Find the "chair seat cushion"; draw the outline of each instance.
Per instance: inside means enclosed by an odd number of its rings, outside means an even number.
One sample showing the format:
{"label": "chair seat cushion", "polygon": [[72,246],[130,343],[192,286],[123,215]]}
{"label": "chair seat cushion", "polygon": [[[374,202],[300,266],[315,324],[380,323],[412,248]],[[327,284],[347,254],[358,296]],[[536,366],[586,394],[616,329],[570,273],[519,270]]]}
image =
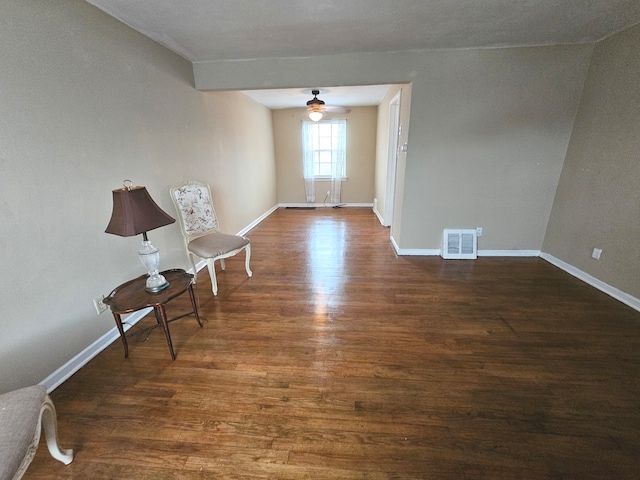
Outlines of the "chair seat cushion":
{"label": "chair seat cushion", "polygon": [[0,480],[12,479],[26,455],[34,439],[40,416],[41,409],[46,396],[46,388],[40,384],[0,395]]}
{"label": "chair seat cushion", "polygon": [[215,232],[194,239],[188,243],[188,247],[189,251],[202,258],[213,258],[242,248],[250,243],[249,238],[242,236]]}

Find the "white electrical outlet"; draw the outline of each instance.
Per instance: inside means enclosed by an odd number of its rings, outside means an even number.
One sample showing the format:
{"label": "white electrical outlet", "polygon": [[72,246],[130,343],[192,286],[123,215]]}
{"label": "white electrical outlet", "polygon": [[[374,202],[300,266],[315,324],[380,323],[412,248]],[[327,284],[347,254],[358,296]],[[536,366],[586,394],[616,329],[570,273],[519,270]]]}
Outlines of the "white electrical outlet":
{"label": "white electrical outlet", "polygon": [[330,196],[330,190],[327,190],[327,194],[325,195]]}
{"label": "white electrical outlet", "polygon": [[599,260],[602,253],[602,249],[594,248],[592,253],[591,257],[596,260]]}
{"label": "white electrical outlet", "polygon": [[476,234],[479,238],[480,237],[483,235],[483,227],[477,227],[476,230]]}
{"label": "white electrical outlet", "polygon": [[102,313],[107,310],[107,305],[103,303],[104,297],[103,295],[100,296],[95,298],[93,301],[95,309],[98,315]]}

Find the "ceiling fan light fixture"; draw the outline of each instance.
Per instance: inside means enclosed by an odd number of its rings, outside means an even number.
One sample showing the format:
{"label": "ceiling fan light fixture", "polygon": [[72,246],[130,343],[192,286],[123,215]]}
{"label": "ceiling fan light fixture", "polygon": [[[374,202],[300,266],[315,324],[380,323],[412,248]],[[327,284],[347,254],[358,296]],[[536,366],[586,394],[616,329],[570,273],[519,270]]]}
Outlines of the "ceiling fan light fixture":
{"label": "ceiling fan light fixture", "polygon": [[325,105],[324,101],[317,98],[317,95],[321,92],[318,90],[312,90],[312,95],[314,95],[314,98],[306,102],[307,107],[312,108],[320,108]]}
{"label": "ceiling fan light fixture", "polygon": [[316,122],[322,119],[323,115],[320,111],[310,111],[309,113],[309,117],[312,121]]}
{"label": "ceiling fan light fixture", "polygon": [[320,91],[315,89],[311,91],[314,97],[310,100],[306,102],[307,107],[308,115],[310,119],[316,122],[323,118],[324,112],[339,113],[345,114],[350,112],[350,109],[344,107],[336,106],[327,106],[323,100],[316,98]]}

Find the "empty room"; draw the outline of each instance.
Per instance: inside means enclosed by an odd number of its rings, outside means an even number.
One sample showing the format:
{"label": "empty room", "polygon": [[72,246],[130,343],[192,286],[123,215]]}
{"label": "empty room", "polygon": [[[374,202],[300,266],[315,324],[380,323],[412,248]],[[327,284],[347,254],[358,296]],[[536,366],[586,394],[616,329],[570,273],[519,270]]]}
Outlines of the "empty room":
{"label": "empty room", "polygon": [[[587,2],[425,1],[227,1],[7,0],[0,7],[0,233],[4,274],[0,284],[0,405],[38,385],[40,394],[31,416],[0,414],[1,478],[166,479],[253,478],[286,479],[543,479],[636,478],[640,468],[640,253],[637,247],[640,221],[640,3],[617,0]],[[196,187],[209,223],[227,248],[211,254],[194,246],[183,192]],[[131,229],[124,219],[134,194],[152,207],[144,212],[153,222]],[[62,455],[47,442],[52,410]]]}

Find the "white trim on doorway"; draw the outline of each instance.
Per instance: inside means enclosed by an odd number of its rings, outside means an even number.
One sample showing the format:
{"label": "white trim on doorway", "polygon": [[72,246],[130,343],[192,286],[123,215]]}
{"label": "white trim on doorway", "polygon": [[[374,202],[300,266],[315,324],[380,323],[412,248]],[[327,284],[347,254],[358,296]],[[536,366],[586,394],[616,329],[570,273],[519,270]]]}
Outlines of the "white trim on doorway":
{"label": "white trim on doorway", "polygon": [[393,219],[393,213],[395,200],[397,160],[400,134],[400,110],[402,89],[389,101],[389,122],[388,145],[388,153],[384,211],[382,224],[387,227],[391,226]]}

